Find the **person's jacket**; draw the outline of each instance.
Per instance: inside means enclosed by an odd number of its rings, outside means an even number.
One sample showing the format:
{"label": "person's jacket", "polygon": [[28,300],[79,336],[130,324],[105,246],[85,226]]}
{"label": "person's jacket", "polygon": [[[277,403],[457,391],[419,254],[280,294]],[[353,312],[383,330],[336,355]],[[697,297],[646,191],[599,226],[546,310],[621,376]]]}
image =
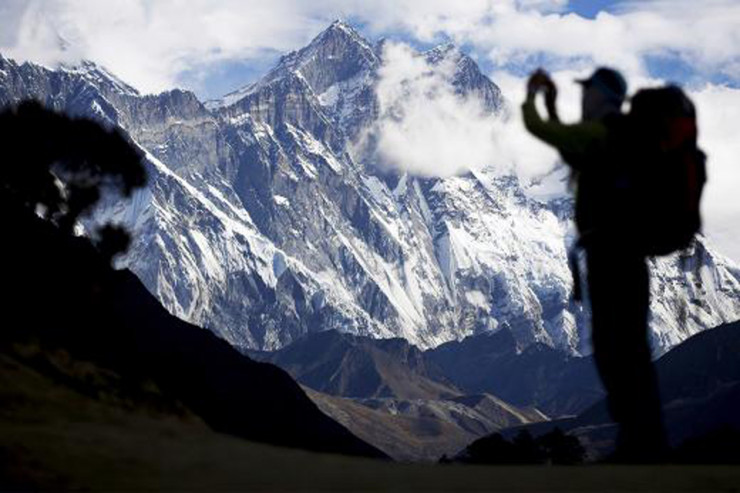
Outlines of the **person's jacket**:
{"label": "person's jacket", "polygon": [[628,218],[633,217],[629,201],[624,201],[630,194],[626,188],[633,182],[626,177],[632,160],[629,151],[627,117],[620,113],[613,113],[600,120],[566,124],[553,120],[543,120],[538,113],[533,98],[528,98],[522,107],[525,126],[535,136],[557,149],[563,159],[571,168],[576,179],[575,223],[584,242],[596,236],[607,236],[627,239]]}

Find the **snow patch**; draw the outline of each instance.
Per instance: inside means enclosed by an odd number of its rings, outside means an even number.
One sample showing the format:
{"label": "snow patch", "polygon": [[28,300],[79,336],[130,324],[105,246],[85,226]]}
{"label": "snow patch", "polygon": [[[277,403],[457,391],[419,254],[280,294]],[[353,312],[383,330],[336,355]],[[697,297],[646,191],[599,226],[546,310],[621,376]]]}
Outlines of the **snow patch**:
{"label": "snow patch", "polygon": [[284,207],[290,207],[290,200],[285,197],[274,193],[273,198],[274,202],[278,205]]}

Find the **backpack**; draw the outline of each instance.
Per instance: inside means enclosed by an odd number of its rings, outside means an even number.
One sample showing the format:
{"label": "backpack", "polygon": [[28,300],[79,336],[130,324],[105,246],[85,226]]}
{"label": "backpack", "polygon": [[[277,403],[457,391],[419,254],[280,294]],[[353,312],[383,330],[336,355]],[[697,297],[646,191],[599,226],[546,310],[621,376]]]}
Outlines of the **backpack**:
{"label": "backpack", "polygon": [[706,156],[697,146],[697,129],[695,106],[679,87],[670,85],[663,87],[639,90],[631,99],[631,107],[627,120],[633,145],[631,150],[632,190],[635,219],[637,245],[641,252],[648,256],[666,255],[687,248],[701,229],[700,202],[706,179]]}

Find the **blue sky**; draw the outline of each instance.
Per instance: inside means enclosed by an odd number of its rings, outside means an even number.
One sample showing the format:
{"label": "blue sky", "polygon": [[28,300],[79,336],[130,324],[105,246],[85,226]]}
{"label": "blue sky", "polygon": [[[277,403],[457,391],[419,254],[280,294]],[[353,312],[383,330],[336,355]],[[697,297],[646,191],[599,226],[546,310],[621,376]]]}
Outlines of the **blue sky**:
{"label": "blue sky", "polygon": [[[257,78],[275,62],[280,54],[301,47],[336,18],[346,19],[371,40],[384,36],[424,48],[450,37],[474,54],[487,72],[502,68],[523,73],[539,62],[558,67],[611,62],[630,71],[641,68],[641,74],[693,84],[709,81],[737,87],[740,80],[740,56],[728,46],[740,44],[740,38],[731,31],[740,31],[740,3],[735,0],[653,0],[631,1],[582,0],[469,0],[462,2],[439,0],[273,0],[269,2],[241,0],[4,0],[0,5],[0,50],[14,57],[48,63],[88,58],[103,64],[144,92],[156,92],[179,84],[195,91],[203,98],[215,97]],[[517,37],[518,25],[529,31],[525,37]],[[58,40],[65,39],[63,50]]]}
{"label": "blue sky", "polygon": [[619,2],[607,0],[571,0],[565,9],[569,12],[573,12],[587,18],[594,18],[599,12],[604,11],[608,12],[613,11]]}
{"label": "blue sky", "polygon": [[423,48],[451,38],[474,55],[487,73],[502,69],[521,74],[542,63],[555,70],[565,67],[592,67],[596,64],[610,64],[634,74],[674,80],[696,86],[708,82],[738,87],[740,77],[740,3],[736,0],[652,0],[630,1],[584,0],[471,0],[460,2],[441,0],[275,0],[268,2],[254,0],[5,0],[0,3],[0,50],[8,56],[51,64],[88,58],[102,64],[144,92],[156,92],[179,85],[193,90],[205,99],[219,96],[259,77],[285,52],[302,47],[337,17],[346,19],[371,41],[384,36]]}
{"label": "blue sky", "polygon": [[[205,71],[199,69],[181,72],[177,78],[177,82],[194,90],[204,99],[216,98],[257,79],[276,63],[283,52],[276,50],[265,50],[258,55],[247,59],[225,60],[211,66]],[[659,79],[680,83],[689,86],[699,86],[707,82],[740,88],[740,78],[717,72],[699,72],[678,52],[667,48],[657,53],[645,55],[646,75]],[[404,42],[420,50],[425,50],[451,38],[444,32],[438,32],[431,38],[421,39],[408,30],[396,26],[378,30],[364,19],[362,15],[348,15],[344,8],[335,10],[337,16],[346,20],[372,42],[381,36]],[[618,16],[621,12],[639,10],[634,1],[603,0],[571,0],[567,2],[549,2],[558,5],[546,6],[541,11],[551,15],[564,16],[572,14],[588,19],[595,19],[600,13]],[[527,60],[504,64],[493,63],[475,43],[462,43],[463,49],[476,57],[483,71],[489,73],[501,68],[514,73],[525,74],[541,65],[569,65],[567,61],[542,53],[535,53]],[[323,12],[316,24],[316,34],[331,21]],[[303,44],[290,47],[297,50]]]}

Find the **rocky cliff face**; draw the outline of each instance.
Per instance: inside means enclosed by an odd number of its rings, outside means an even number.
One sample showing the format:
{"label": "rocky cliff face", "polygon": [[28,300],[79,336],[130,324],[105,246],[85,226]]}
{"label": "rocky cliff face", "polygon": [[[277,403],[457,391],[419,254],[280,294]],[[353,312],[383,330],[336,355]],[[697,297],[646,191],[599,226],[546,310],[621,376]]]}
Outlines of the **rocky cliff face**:
{"label": "rocky cliff face", "polygon": [[[569,302],[572,283],[566,260],[572,204],[566,194],[545,195],[494,166],[450,178],[422,178],[377,169],[368,155],[354,152],[354,141],[379,117],[374,88],[383,59],[382,43],[374,47],[343,22],[335,22],[306,47],[283,57],[262,79],[219,100],[202,103],[189,91],[175,90],[145,97],[93,63],[54,70],[0,58],[0,105],[31,97],[70,114],[91,116],[126,130],[147,153],[151,186],[128,203],[109,202],[98,214],[126,223],[135,232],[135,243],[122,264],[132,269],[174,315],[209,328],[238,347],[274,350],[309,332],[330,329],[379,338],[402,337],[424,349],[477,333],[508,327],[522,347],[537,341],[573,352],[587,352],[587,311]],[[704,328],[740,318],[740,270],[701,240],[682,265],[676,258],[657,259],[653,266],[653,330],[657,351],[663,351]],[[421,54],[431,64],[444,60],[455,65],[450,83],[461,97],[477,97],[490,112],[500,113],[504,106],[498,87],[481,73],[474,61],[449,45]],[[558,182],[557,173],[543,179]]]}

